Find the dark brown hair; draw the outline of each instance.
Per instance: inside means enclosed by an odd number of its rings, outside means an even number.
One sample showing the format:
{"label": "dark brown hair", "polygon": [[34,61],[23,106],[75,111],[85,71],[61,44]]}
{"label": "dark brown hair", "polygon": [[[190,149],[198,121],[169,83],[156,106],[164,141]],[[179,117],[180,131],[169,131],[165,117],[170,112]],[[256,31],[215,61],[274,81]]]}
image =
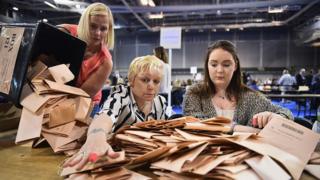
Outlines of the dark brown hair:
{"label": "dark brown hair", "polygon": [[158,48],[157,46],[154,50],[155,56],[162,60],[164,63],[168,63],[168,57],[166,52],[164,48],[165,47],[160,46]]}
{"label": "dark brown hair", "polygon": [[251,90],[241,82],[241,77],[240,64],[238,56],[236,52],[235,46],[229,41],[223,40],[219,40],[214,43],[208,47],[207,53],[205,58],[204,69],[204,79],[203,83],[200,87],[196,92],[198,94],[204,97],[209,97],[215,94],[216,93],[216,89],[214,83],[211,81],[208,68],[208,63],[210,54],[216,49],[222,49],[230,53],[232,56],[234,60],[236,65],[236,69],[233,74],[232,78],[226,90],[226,94],[229,101],[233,96],[235,99],[237,103],[240,97],[240,93],[246,91]]}

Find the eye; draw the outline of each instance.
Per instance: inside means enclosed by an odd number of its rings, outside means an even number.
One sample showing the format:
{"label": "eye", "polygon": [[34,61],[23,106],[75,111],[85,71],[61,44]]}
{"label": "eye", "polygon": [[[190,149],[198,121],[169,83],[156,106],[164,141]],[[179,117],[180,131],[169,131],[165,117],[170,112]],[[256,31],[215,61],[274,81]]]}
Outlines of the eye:
{"label": "eye", "polygon": [[213,67],[216,67],[218,65],[215,63],[211,63],[209,64]]}
{"label": "eye", "polygon": [[160,85],[160,81],[158,80],[154,80],[154,82],[153,80],[154,84],[158,85],[159,83]]}
{"label": "eye", "polygon": [[225,64],[222,65],[225,67],[230,67],[232,65],[229,63]]}
{"label": "eye", "polygon": [[141,78],[141,81],[145,83],[148,83],[150,80],[147,78]]}
{"label": "eye", "polygon": [[92,30],[96,30],[97,29],[97,25],[95,24],[91,24],[90,27]]}
{"label": "eye", "polygon": [[100,30],[102,32],[108,31],[108,27],[101,27]]}

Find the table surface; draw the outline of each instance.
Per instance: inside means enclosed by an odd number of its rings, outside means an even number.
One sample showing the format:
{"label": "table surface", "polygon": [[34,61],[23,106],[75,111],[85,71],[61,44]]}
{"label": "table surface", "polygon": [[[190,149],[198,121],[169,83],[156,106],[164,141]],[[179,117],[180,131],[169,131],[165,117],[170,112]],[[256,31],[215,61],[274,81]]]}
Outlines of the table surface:
{"label": "table surface", "polygon": [[272,98],[320,98],[320,94],[265,94],[265,96]]}
{"label": "table surface", "polygon": [[54,154],[50,147],[42,148],[38,148],[34,149],[30,147],[13,145],[13,143],[0,143],[0,179],[21,180],[27,179],[38,180],[50,179],[51,180],[59,180],[64,179],[58,175],[59,166],[63,161],[66,157],[64,155],[60,155]]}
{"label": "table surface", "polygon": [[[49,179],[52,180],[59,180],[64,179],[58,175],[59,166],[63,161],[66,157],[63,155],[54,154],[50,147],[38,148],[34,148],[23,146],[16,145],[11,142],[6,142],[0,141],[0,179],[21,180],[30,180],[28,179],[37,180]],[[315,178],[307,173],[304,172],[300,179],[303,180],[315,180]],[[139,170],[134,170],[146,175],[148,174],[145,171],[144,173]]]}

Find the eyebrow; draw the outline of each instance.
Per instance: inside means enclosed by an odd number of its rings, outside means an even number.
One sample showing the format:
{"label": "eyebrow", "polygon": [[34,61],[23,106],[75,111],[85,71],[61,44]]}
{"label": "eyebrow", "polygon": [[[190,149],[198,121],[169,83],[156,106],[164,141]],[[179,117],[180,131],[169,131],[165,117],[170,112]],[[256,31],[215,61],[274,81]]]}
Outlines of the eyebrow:
{"label": "eyebrow", "polygon": [[[222,60],[222,63],[227,62],[232,62],[234,60],[227,59],[226,60]],[[211,59],[209,59],[209,62],[217,62],[217,60]]]}

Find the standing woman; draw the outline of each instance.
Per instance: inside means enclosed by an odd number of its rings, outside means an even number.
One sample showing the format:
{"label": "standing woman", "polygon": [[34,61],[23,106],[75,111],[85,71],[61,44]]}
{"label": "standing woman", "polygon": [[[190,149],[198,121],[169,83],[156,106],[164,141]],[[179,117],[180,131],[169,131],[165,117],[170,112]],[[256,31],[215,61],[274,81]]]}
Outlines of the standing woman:
{"label": "standing woman", "polygon": [[190,115],[208,118],[219,116],[227,117],[240,127],[245,126],[252,126],[262,128],[273,118],[281,118],[293,119],[292,113],[288,110],[279,106],[274,105],[262,94],[250,89],[241,82],[240,62],[234,46],[231,42],[222,40],[215,43],[208,48],[204,66],[204,81],[189,88],[185,95],[184,106],[184,111],[185,115]]}
{"label": "standing woman", "polygon": [[92,118],[99,110],[99,105],[102,95],[101,91],[104,84],[111,73],[113,64],[112,61],[112,57],[108,49],[113,49],[114,43],[114,28],[113,17],[110,9],[105,4],[101,3],[93,3],[86,8],[79,21],[78,25],[64,24],[58,26],[64,31],[66,31],[76,37],[86,42],[87,44],[79,76],[76,85],[82,89],[89,94],[92,99],[94,103],[94,108],[91,114]]}
{"label": "standing woman", "polygon": [[160,85],[160,89],[159,94],[163,96],[167,99],[168,97],[168,93],[170,93],[170,86],[169,77],[169,73],[171,70],[170,65],[168,63],[168,57],[166,52],[164,48],[165,47],[160,46],[158,47],[156,47],[153,51],[154,55],[158,58],[164,62],[163,69],[163,77]]}

